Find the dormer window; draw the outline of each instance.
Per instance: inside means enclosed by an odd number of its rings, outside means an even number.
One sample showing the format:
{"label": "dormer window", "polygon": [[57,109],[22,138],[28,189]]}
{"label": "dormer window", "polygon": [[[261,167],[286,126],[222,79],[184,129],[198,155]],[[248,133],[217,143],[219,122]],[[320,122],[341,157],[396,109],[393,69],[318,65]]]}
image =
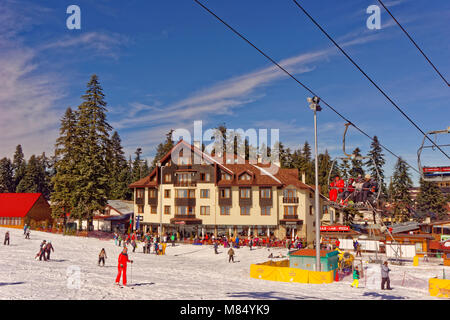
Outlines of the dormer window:
{"label": "dormer window", "polygon": [[245,173],[243,174],[239,177],[239,180],[249,181],[251,180],[251,176],[249,174]]}
{"label": "dormer window", "polygon": [[232,176],[230,174],[226,173],[222,173],[222,180],[232,180]]}

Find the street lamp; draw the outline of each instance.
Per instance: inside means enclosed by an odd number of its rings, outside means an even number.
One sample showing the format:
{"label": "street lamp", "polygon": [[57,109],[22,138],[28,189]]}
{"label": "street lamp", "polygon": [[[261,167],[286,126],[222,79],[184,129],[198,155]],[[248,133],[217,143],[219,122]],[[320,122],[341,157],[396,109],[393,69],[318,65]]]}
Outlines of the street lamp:
{"label": "street lamp", "polygon": [[163,175],[163,167],[161,162],[157,162],[157,167],[161,168],[160,169],[160,222],[159,231],[158,233],[161,241],[162,235],[162,218],[163,210],[162,195],[163,187],[162,189]]}
{"label": "street lamp", "polygon": [[316,96],[312,98],[308,97],[307,101],[309,104],[310,109],[314,111],[314,123],[315,145],[315,223],[316,241],[315,239],[316,247],[316,271],[321,271],[320,258],[320,224],[319,201],[319,190],[318,167],[318,156],[317,121],[317,112],[322,110],[320,106],[319,107],[320,98]]}

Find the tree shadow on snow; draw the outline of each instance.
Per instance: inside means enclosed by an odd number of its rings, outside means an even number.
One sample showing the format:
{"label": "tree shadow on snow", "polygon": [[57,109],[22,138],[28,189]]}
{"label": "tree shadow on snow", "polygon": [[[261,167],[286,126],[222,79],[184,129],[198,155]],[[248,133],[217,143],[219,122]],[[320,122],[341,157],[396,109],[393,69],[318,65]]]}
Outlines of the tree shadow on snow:
{"label": "tree shadow on snow", "polygon": [[397,296],[386,294],[382,294],[375,292],[366,292],[362,295],[365,296],[370,296],[378,298],[380,298],[383,300],[402,300],[406,298],[401,296]]}
{"label": "tree shadow on snow", "polygon": [[0,282],[0,286],[15,285],[22,284],[26,282],[16,282],[6,283]]}

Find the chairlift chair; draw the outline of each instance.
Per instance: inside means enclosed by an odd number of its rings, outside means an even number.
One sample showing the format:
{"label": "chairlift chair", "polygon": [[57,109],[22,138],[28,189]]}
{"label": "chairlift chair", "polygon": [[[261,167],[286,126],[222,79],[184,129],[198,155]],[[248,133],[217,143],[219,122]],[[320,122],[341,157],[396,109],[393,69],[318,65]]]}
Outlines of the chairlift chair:
{"label": "chairlift chair", "polygon": [[[418,166],[421,177],[424,181],[431,182],[450,182],[450,166],[422,166],[421,157],[423,149],[427,149],[431,148],[434,152],[436,146],[432,145],[425,145],[426,135],[434,135],[434,140],[437,145],[437,138],[439,134],[450,134],[450,127],[446,128],[448,129],[443,130],[431,131],[427,133],[424,137],[421,145],[417,152],[418,160]],[[437,146],[441,147],[449,147],[450,144],[443,144]]]}

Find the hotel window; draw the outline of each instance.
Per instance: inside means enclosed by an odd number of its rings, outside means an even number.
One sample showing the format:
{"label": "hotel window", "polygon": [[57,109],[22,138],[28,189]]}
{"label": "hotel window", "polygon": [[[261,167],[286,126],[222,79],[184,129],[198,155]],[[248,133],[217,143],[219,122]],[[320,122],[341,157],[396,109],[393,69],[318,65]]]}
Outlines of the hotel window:
{"label": "hotel window", "polygon": [[261,207],[261,215],[269,216],[271,213],[271,207],[269,206],[264,206],[266,207]]}
{"label": "hotel window", "polygon": [[208,173],[201,173],[200,176],[200,181],[207,182],[211,181],[210,180],[210,174]]}
{"label": "hotel window", "polygon": [[297,213],[297,206],[285,206],[284,209],[284,214],[287,215],[296,215]]}
{"label": "hotel window", "polygon": [[210,215],[210,206],[201,206],[200,209],[200,215]]}
{"label": "hotel window", "polygon": [[177,206],[175,209],[176,212],[174,213],[177,215],[194,215],[195,213],[194,211],[194,207],[188,206]]}
{"label": "hotel window", "polygon": [[210,190],[208,189],[201,189],[200,192],[200,198],[209,198],[210,196],[209,194]]}
{"label": "hotel window", "polygon": [[190,173],[179,173],[177,174],[178,178],[177,177],[178,182],[190,182],[191,180],[192,174]]}
{"label": "hotel window", "polygon": [[242,175],[239,177],[239,180],[247,180],[247,181],[251,180],[251,176],[248,174],[246,173]]}
{"label": "hotel window", "polygon": [[230,207],[228,206],[221,206],[220,209],[220,214],[223,215],[230,215]]}
{"label": "hotel window", "polygon": [[272,191],[271,188],[261,188],[260,191],[260,197],[264,199],[270,199],[272,197],[271,192]]}
{"label": "hotel window", "polygon": [[191,198],[191,199],[195,198],[195,189],[177,189],[176,192],[176,198]]}
{"label": "hotel window", "polygon": [[243,199],[250,199],[251,195],[251,189],[249,188],[241,188],[240,191],[240,198]]}
{"label": "hotel window", "polygon": [[164,214],[169,215],[170,215],[170,210],[171,212],[170,208],[172,207],[168,206],[164,206]]}
{"label": "hotel window", "polygon": [[250,207],[246,206],[244,206],[240,208],[240,214],[243,215],[250,215]]}
{"label": "hotel window", "polygon": [[222,173],[222,180],[232,180],[232,176],[230,174],[226,173]]}
{"label": "hotel window", "polygon": [[156,198],[156,189],[150,189],[148,190],[149,196],[149,198]]}
{"label": "hotel window", "polygon": [[164,180],[166,183],[170,183],[172,181],[171,179],[172,175],[170,174],[165,174],[164,176]]}
{"label": "hotel window", "polygon": [[223,198],[230,198],[231,194],[230,189],[228,188],[224,188],[226,189],[220,189],[220,197]]}
{"label": "hotel window", "polygon": [[164,190],[164,198],[170,198],[170,191],[172,190]]}
{"label": "hotel window", "polygon": [[142,205],[138,205],[138,213],[143,213],[144,211],[144,206]]}
{"label": "hotel window", "polygon": [[136,197],[137,199],[141,199],[145,197],[144,196],[145,190],[143,189],[136,189]]}
{"label": "hotel window", "polygon": [[156,214],[157,212],[157,206],[151,206],[151,214]]}
{"label": "hotel window", "polygon": [[296,190],[294,189],[286,189],[282,192],[284,193],[284,197],[287,198],[291,198],[291,199],[296,197]]}

